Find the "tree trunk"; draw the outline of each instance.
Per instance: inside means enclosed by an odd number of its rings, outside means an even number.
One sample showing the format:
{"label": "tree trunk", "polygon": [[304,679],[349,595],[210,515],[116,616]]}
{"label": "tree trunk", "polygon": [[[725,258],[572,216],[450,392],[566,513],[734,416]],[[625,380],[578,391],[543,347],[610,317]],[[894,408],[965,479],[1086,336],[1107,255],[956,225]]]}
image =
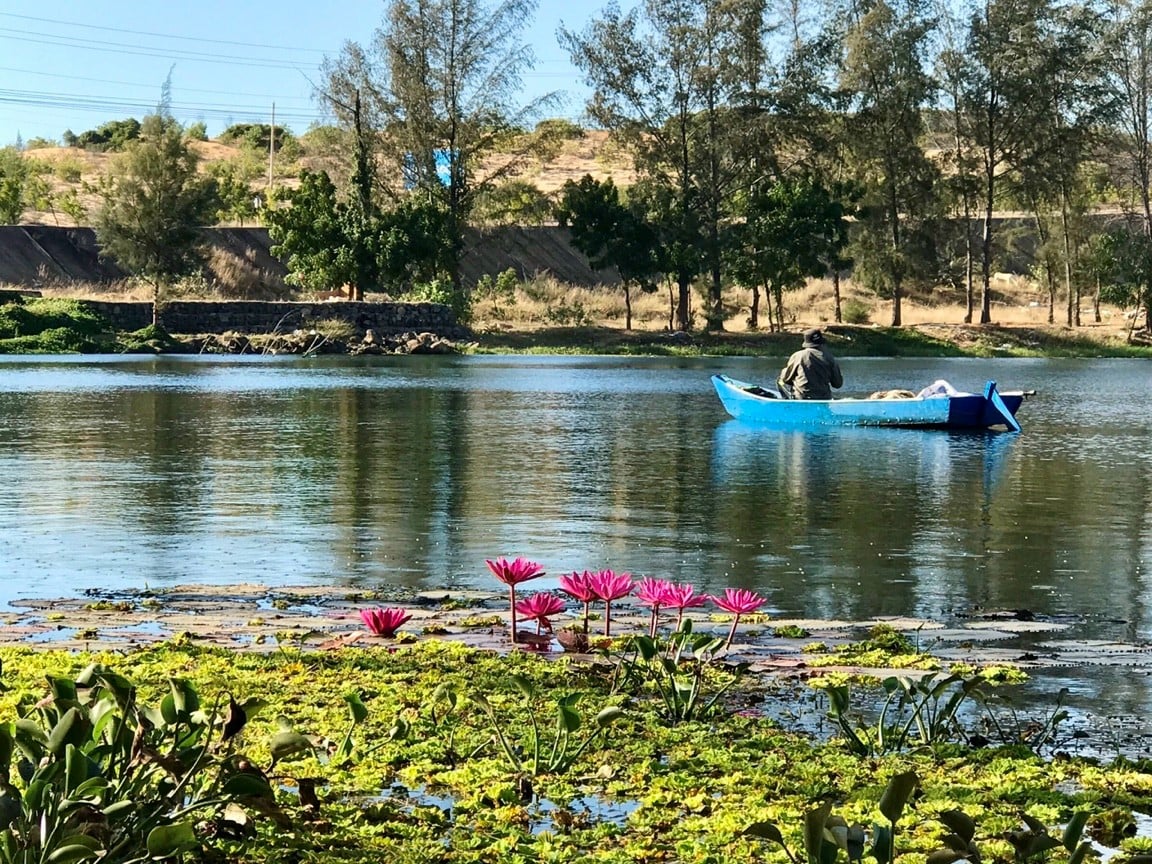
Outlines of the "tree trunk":
{"label": "tree trunk", "polygon": [[752,299],[748,324],[750,329],[754,330],[758,328],[758,320],[760,297],[759,285],[754,285],[752,289]]}
{"label": "tree trunk", "polygon": [[1093,299],[1094,321],[1097,325],[1102,322],[1100,308],[1101,283],[1098,277],[1096,281],[1096,288]]}
{"label": "tree trunk", "polygon": [[1072,246],[1069,226],[1067,192],[1062,182],[1061,187],[1061,221],[1063,252],[1063,264],[1065,289],[1067,293],[1067,321],[1069,327],[1080,327],[1079,301],[1078,290],[1073,288],[1072,272],[1073,268],[1072,255]]}
{"label": "tree trunk", "polygon": [[990,305],[990,287],[993,227],[995,179],[994,170],[988,168],[986,172],[985,185],[985,207],[981,245],[981,261],[982,278],[980,324],[991,324]]}
{"label": "tree trunk", "polygon": [[964,242],[965,254],[965,295],[966,305],[963,323],[968,324],[972,322],[974,310],[974,251],[973,247],[971,217],[972,203],[964,169],[965,165],[963,154],[963,138],[961,133],[960,116],[959,110],[954,110],[955,134],[955,143],[957,155],[957,165],[960,172],[962,185]]}
{"label": "tree trunk", "polygon": [[899,206],[896,194],[895,183],[890,180],[889,185],[889,216],[891,228],[892,255],[893,269],[891,274],[893,294],[892,321],[892,327],[902,327],[902,287],[903,267],[899,260],[901,244]]}
{"label": "tree trunk", "polygon": [[[1050,325],[1054,324],[1054,310],[1056,294],[1055,278],[1052,269],[1052,262],[1048,251],[1043,251],[1043,263],[1048,296],[1048,310],[1047,323]],[[1049,249],[1050,234],[1041,214],[1039,203],[1034,198],[1031,202],[1039,249],[1044,250]]]}
{"label": "tree trunk", "polygon": [[685,332],[689,332],[691,316],[690,308],[691,288],[691,280],[686,274],[680,273],[678,279],[678,299],[676,311],[676,329]]}
{"label": "tree trunk", "polygon": [[630,286],[628,282],[624,282],[623,289],[626,313],[626,323],[625,328],[628,332],[632,329],[632,310],[630,298]]}
{"label": "tree trunk", "polygon": [[834,267],[832,270],[833,294],[834,304],[834,319],[836,323],[842,323],[841,295],[840,290],[840,273],[839,269]]}

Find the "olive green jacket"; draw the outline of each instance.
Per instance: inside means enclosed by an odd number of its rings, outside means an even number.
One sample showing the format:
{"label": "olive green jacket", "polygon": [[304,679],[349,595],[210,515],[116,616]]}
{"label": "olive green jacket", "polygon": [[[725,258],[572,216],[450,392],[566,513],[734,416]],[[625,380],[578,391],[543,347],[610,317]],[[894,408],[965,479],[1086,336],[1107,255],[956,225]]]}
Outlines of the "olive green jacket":
{"label": "olive green jacket", "polygon": [[832,388],[839,388],[843,386],[843,377],[836,359],[826,350],[820,348],[806,347],[791,355],[779,379],[782,389],[791,389],[793,398],[823,400],[832,399]]}

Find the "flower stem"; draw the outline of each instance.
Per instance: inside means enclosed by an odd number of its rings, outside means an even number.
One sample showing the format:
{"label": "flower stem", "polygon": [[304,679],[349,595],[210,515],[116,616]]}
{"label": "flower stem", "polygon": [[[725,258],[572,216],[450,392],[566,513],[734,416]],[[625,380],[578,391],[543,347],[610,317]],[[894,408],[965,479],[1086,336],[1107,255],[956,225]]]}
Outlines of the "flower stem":
{"label": "flower stem", "polygon": [[606,606],[605,617],[605,635],[606,637],[610,636],[611,612],[611,601],[605,601]]}
{"label": "flower stem", "polygon": [[514,645],[517,641],[517,634],[516,602],[516,597],[515,586],[509,586],[510,594],[511,618],[511,640]]}
{"label": "flower stem", "polygon": [[586,636],[589,631],[590,605],[590,601],[585,599],[584,604],[583,631]]}
{"label": "flower stem", "polygon": [[735,614],[725,645],[725,651],[731,646],[740,618],[740,614]]}

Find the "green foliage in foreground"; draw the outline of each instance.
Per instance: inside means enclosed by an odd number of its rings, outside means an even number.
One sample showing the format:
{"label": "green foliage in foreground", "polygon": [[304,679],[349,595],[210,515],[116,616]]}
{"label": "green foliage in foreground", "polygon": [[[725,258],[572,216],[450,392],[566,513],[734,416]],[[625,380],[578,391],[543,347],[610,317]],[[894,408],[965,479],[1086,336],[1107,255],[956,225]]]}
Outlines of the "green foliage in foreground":
{"label": "green foliage in foreground", "polygon": [[[846,825],[900,823],[894,854],[915,861],[947,844],[943,814],[962,810],[979,828],[966,843],[978,843],[984,864],[1023,860],[1011,841],[1022,825],[1048,826],[1055,837],[1075,812],[1152,806],[1152,769],[1141,763],[1107,767],[1076,759],[1045,761],[1023,748],[966,750],[955,747],[864,758],[836,741],[823,745],[779,727],[758,711],[736,713],[723,702],[704,720],[667,724],[660,694],[644,688],[613,695],[611,678],[596,666],[519,654],[505,657],[449,642],[427,641],[408,647],[252,654],[171,644],[130,654],[85,655],[0,648],[7,691],[0,693],[0,723],[15,719],[18,704],[45,695],[44,676],[75,676],[92,661],[102,662],[137,684],[142,704],[164,700],[173,677],[187,681],[205,707],[257,692],[265,706],[235,738],[234,746],[265,772],[287,821],[253,820],[251,839],[206,835],[196,827],[208,860],[351,862],[486,862],[787,861],[779,847],[765,843],[764,825],[774,826],[787,849],[805,849],[806,816],[825,802]],[[774,700],[795,709],[795,699],[769,688],[761,694],[733,690],[733,697],[756,695],[765,714],[773,713]],[[911,771],[918,780],[898,815],[888,788]],[[533,720],[556,724],[556,705],[561,709],[560,741]],[[512,755],[492,732],[495,721]],[[595,731],[611,718],[608,737]]]}

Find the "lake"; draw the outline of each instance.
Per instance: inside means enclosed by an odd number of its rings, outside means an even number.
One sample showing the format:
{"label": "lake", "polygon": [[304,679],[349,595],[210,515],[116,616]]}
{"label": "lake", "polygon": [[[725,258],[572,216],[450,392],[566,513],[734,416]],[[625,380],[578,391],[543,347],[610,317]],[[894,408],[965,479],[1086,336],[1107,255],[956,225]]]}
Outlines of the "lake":
{"label": "lake", "polygon": [[[1142,642],[1152,634],[1152,415],[1147,361],[844,359],[848,395],[895,387],[918,389],[940,377],[969,390],[994,377],[1003,389],[1036,389],[1019,413],[1024,434],[888,430],[781,431],[749,427],[727,419],[708,381],[712,371],[769,383],[784,358],[481,357],[375,358],[0,358],[0,600],[73,594],[88,588],[155,587],[190,582],[496,588],[483,559],[521,554],[543,563],[552,577],[574,569],[609,567],[694,583],[710,591],[738,585],[765,593],[774,615],[861,619],[877,615],[954,616],[989,609],[1020,609],[1073,622],[1084,637]],[[1144,705],[1147,688],[1142,683],[1132,697]]]}

